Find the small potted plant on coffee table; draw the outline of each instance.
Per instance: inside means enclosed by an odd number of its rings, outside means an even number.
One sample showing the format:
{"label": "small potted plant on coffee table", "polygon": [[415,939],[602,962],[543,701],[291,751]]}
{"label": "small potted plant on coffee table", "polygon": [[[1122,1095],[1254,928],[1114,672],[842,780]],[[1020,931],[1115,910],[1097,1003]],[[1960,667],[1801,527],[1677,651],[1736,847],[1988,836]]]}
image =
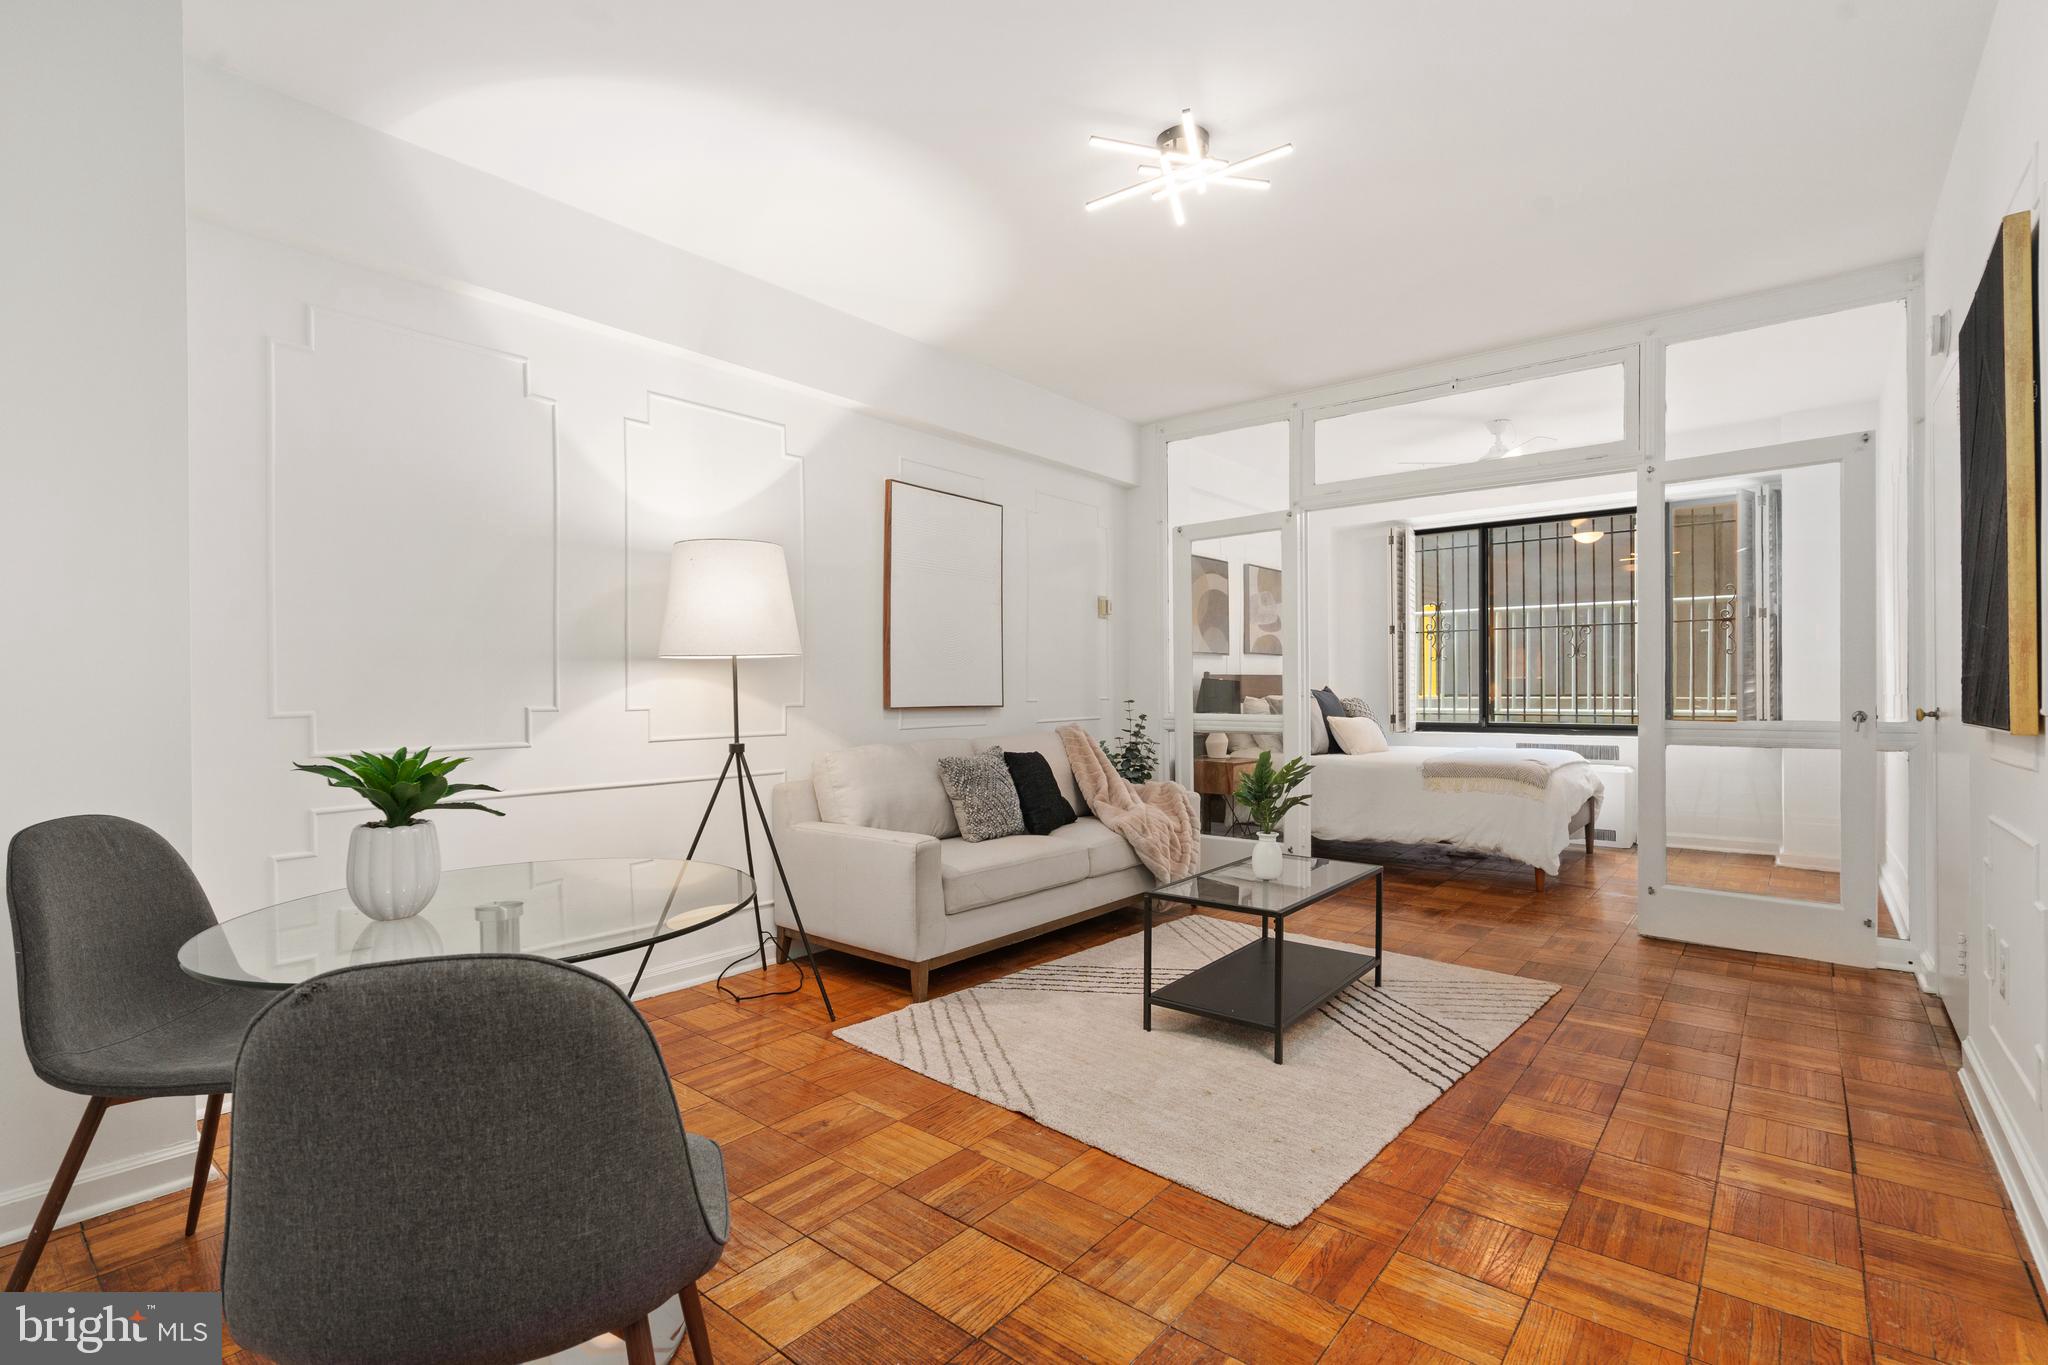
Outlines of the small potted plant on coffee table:
{"label": "small potted plant on coffee table", "polygon": [[1269,880],[1279,878],[1284,866],[1280,835],[1281,825],[1288,812],[1309,802],[1309,794],[1292,794],[1309,777],[1310,767],[1301,756],[1276,767],[1269,750],[1261,752],[1255,765],[1240,776],[1235,798],[1259,830],[1251,857],[1253,876]]}
{"label": "small potted plant on coffee table", "polygon": [[447,799],[465,792],[498,790],[485,784],[451,783],[446,776],[468,758],[430,758],[427,747],[409,753],[404,747],[390,754],[361,752],[319,763],[293,763],[296,769],[324,777],[330,786],[356,791],[384,817],[358,826],[351,833],[346,866],[346,885],[353,904],[374,920],[397,920],[416,915],[429,904],[438,886],[440,863],[435,826],[420,817],[430,810],[475,810],[501,816],[505,813],[474,802]]}

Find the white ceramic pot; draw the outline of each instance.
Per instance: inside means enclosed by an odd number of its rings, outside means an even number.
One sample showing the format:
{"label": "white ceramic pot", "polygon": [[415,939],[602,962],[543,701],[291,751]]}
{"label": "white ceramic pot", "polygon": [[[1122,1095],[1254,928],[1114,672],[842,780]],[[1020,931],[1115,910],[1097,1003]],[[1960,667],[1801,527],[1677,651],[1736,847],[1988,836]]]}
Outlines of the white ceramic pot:
{"label": "white ceramic pot", "polygon": [[1207,756],[1213,758],[1221,758],[1227,755],[1229,751],[1229,740],[1226,732],[1211,731],[1207,735],[1205,741],[1205,751]]}
{"label": "white ceramic pot", "polygon": [[1280,840],[1280,835],[1276,833],[1258,833],[1251,855],[1251,865],[1254,876],[1260,879],[1270,880],[1280,878],[1284,869],[1284,853]]}
{"label": "white ceramic pot", "polygon": [[363,824],[351,832],[346,871],[346,886],[353,904],[371,919],[389,921],[415,916],[429,904],[439,884],[440,860],[436,830],[430,822],[418,821],[408,826],[390,827]]}

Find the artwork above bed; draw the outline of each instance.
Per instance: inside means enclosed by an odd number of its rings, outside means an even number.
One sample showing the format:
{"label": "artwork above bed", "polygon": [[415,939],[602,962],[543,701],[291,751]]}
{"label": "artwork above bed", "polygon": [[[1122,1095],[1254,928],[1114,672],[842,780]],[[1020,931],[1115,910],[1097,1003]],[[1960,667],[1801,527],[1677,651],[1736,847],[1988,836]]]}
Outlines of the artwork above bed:
{"label": "artwork above bed", "polygon": [[1192,653],[1199,655],[1221,655],[1228,653],[1230,641],[1230,594],[1229,565],[1226,560],[1197,555],[1191,557],[1189,601],[1191,611]]}
{"label": "artwork above bed", "polygon": [[1244,652],[1248,655],[1278,655],[1282,653],[1281,628],[1283,574],[1281,570],[1247,563],[1244,567]]}

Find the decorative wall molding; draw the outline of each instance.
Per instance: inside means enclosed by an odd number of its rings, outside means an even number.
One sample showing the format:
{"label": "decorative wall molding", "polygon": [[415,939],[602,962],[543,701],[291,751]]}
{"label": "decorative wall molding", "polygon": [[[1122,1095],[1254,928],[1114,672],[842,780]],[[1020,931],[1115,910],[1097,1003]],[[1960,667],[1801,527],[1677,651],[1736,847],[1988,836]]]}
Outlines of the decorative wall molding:
{"label": "decorative wall molding", "polygon": [[[532,798],[717,783],[720,773],[710,772],[682,776],[590,782],[504,790],[489,795],[491,803]],[[285,863],[318,859],[320,855],[319,819],[324,816],[365,813],[368,809],[364,804],[350,803],[309,807],[304,813],[307,831],[307,848],[269,855],[272,904],[282,899],[279,883],[279,868]],[[783,779],[788,776],[783,768],[756,768],[756,779],[770,778]],[[773,876],[764,876],[763,906],[774,904]]]}
{"label": "decorative wall molding", "polygon": [[[621,455],[623,508],[622,536],[623,604],[621,619],[625,710],[646,714],[648,743],[731,740],[729,725],[661,733],[654,703],[635,704],[639,691],[657,686],[663,677],[716,674],[715,691],[719,716],[728,714],[727,665],[714,661],[664,661],[653,658],[651,644],[644,658],[635,642],[635,552],[644,549],[635,531],[636,511],[641,505],[635,488],[633,438],[636,430],[652,438],[662,404],[772,436],[775,458],[785,462],[794,478],[793,515],[796,543],[792,546],[764,522],[772,519],[758,515],[744,525],[732,525],[725,505],[706,513],[703,498],[690,512],[667,517],[667,526],[687,533],[666,536],[661,547],[694,534],[746,535],[751,532],[783,544],[790,560],[792,588],[807,645],[812,638],[807,583],[809,544],[804,459],[788,449],[787,428],[781,423],[738,411],[650,390],[645,393],[644,416],[625,418]],[[778,719],[773,727],[748,727],[743,719],[746,694],[742,692],[742,738],[786,737],[789,709],[804,706],[808,671],[802,658],[766,664],[794,675],[795,699],[775,703]],[[729,459],[711,461],[698,475],[723,466],[728,473],[737,467]],[[650,669],[650,675],[636,683],[636,665]],[[765,490],[780,482],[779,473],[761,485]],[[661,563],[665,584],[666,558]]]}
{"label": "decorative wall molding", "polygon": [[[1106,646],[1107,622],[1094,614],[1094,599],[1109,593],[1108,539],[1100,506],[1040,489],[1026,517],[1026,608],[1024,619],[1025,692],[1028,705],[1041,704],[1038,651],[1032,645],[1040,629],[1038,589],[1053,578],[1056,570],[1073,562],[1072,541],[1086,538],[1090,548],[1086,590],[1075,594],[1074,612],[1085,612],[1090,651],[1091,692],[1096,705],[1092,713],[1061,717],[1054,723],[1041,718],[1039,724],[1102,720],[1108,702]],[[1059,538],[1052,534],[1059,529],[1078,525],[1087,527],[1087,536]],[[1048,543],[1058,546],[1047,561]]]}
{"label": "decorative wall molding", "polygon": [[2026,1128],[2010,1110],[1988,1072],[1985,1059],[1973,1038],[1965,1038],[1962,1045],[1964,1061],[1960,1074],[1964,1094],[2010,1200],[2034,1264],[2048,1264],[2048,1183],[2030,1148]]}
{"label": "decorative wall molding", "polygon": [[[280,677],[278,488],[280,475],[280,355],[318,356],[322,314],[333,323],[357,325],[509,363],[517,368],[521,398],[547,408],[550,500],[549,535],[548,667],[551,693],[546,703],[525,705],[522,733],[516,738],[438,739],[427,746],[446,753],[532,747],[535,715],[559,712],[561,689],[559,607],[560,589],[560,448],[555,400],[532,391],[527,357],[356,314],[308,304],[304,342],[267,336],[266,358],[265,545],[268,691],[270,719],[298,721],[305,726],[307,754],[315,756],[344,752],[350,748],[390,748],[393,740],[358,740],[346,745],[323,744],[317,708],[292,706],[283,701]],[[394,585],[377,583],[372,560],[362,568],[364,592],[390,591]],[[403,569],[403,546],[387,547],[396,569]],[[363,550],[379,549],[373,542]]]}
{"label": "decorative wall molding", "polygon": [[[87,1165],[80,1171],[57,1222],[61,1227],[190,1187],[197,1144],[196,1134],[164,1148]],[[0,1239],[11,1243],[25,1237],[49,1187],[46,1176],[35,1182],[0,1192]],[[185,1104],[188,1126],[193,1113],[185,1097],[171,1097],[173,1102]]]}

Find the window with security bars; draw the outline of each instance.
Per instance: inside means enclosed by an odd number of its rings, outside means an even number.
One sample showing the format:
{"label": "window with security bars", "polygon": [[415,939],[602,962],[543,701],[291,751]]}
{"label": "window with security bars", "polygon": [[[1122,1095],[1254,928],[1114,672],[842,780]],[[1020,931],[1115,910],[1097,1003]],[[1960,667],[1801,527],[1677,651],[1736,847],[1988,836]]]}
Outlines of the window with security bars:
{"label": "window with security bars", "polygon": [[1622,510],[1416,533],[1417,599],[1410,625],[1417,655],[1414,719],[1421,727],[1555,729],[1632,728],[1638,716],[1636,677],[1635,514]]}
{"label": "window with security bars", "polygon": [[1766,480],[1722,496],[1681,501],[1668,506],[1670,553],[1668,588],[1670,634],[1669,715],[1673,719],[1719,721],[1782,719],[1783,714],[1779,660],[1780,544],[1780,489],[1776,480]]}

